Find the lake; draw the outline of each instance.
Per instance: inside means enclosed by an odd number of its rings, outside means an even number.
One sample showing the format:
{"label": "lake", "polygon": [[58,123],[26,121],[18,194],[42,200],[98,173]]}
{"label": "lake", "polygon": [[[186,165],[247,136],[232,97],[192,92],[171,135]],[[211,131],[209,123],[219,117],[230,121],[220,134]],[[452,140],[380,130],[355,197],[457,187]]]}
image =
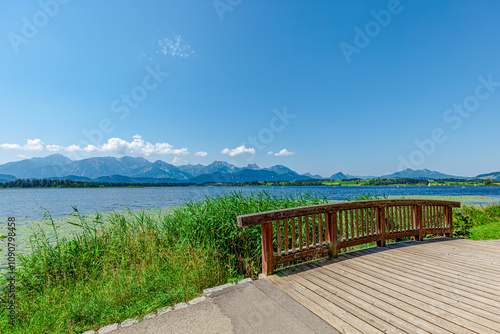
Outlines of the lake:
{"label": "lake", "polygon": [[0,189],[0,217],[14,216],[20,219],[41,219],[43,215],[43,208],[49,210],[52,216],[59,217],[72,213],[72,206],[76,206],[82,214],[127,209],[155,209],[182,205],[185,202],[202,200],[205,196],[212,197],[224,195],[236,191],[248,194],[265,190],[274,195],[291,195],[307,193],[321,195],[332,201],[349,199],[367,193],[380,196],[472,196],[463,201],[480,204],[488,203],[483,197],[500,201],[500,187],[488,187],[480,186],[476,187],[402,186],[397,187],[387,186],[380,187],[350,186],[337,187],[327,186],[318,186],[314,187],[159,187],[137,188],[88,188],[80,189],[76,188],[24,189]]}

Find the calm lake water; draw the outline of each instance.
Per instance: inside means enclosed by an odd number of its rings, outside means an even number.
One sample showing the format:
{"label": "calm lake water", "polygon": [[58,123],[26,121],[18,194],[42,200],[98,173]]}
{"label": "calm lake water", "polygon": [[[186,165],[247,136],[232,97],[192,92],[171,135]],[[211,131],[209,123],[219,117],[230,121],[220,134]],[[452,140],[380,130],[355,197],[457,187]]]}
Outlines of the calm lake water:
{"label": "calm lake water", "polygon": [[[246,194],[253,193],[265,190],[275,195],[291,195],[308,193],[326,196],[330,200],[344,200],[367,193],[374,195],[401,196],[464,196],[485,197],[500,201],[500,187],[440,187],[412,186],[388,187],[338,187],[319,186],[315,187],[177,187],[139,188],[94,188],[78,189],[71,188],[61,189],[0,189],[0,217],[13,216],[20,218],[39,219],[43,217],[43,208],[47,209],[55,217],[60,217],[72,213],[72,206],[76,206],[81,213],[85,214],[105,211],[122,210],[128,208],[132,210],[139,209],[155,209],[182,205],[185,202],[202,200],[205,196],[214,197],[237,191]],[[484,204],[484,200],[480,198],[468,198],[469,202]]]}

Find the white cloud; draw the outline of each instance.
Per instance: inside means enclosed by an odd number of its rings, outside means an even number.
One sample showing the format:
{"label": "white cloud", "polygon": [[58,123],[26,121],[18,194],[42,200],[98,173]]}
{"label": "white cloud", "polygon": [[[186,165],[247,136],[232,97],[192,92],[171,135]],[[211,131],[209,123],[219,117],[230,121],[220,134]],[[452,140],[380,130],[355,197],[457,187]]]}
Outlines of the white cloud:
{"label": "white cloud", "polygon": [[64,149],[65,148],[59,145],[47,145],[45,146],[46,150],[51,151],[59,151]]}
{"label": "white cloud", "polygon": [[188,161],[177,156],[175,156],[172,161],[172,164],[176,166],[184,164],[187,164],[188,162]]}
{"label": "white cloud", "polygon": [[275,153],[272,151],[270,151],[266,154],[268,155],[272,155]]}
{"label": "white cloud", "polygon": [[44,150],[44,143],[39,139],[33,139],[35,140],[28,139],[26,145],[22,146],[18,144],[10,144],[8,143],[0,144],[0,148],[6,149],[9,150],[13,150],[34,151],[40,151]]}
{"label": "white cloud", "polygon": [[226,148],[221,151],[222,154],[226,154],[230,156],[235,156],[240,155],[245,153],[254,154],[255,154],[255,148],[251,147],[252,148],[248,148],[244,145],[243,145],[234,149],[230,149]]}
{"label": "white cloud", "polygon": [[0,148],[1,148],[9,150],[24,150],[22,149],[24,148],[17,144],[11,144],[5,143],[7,144],[0,144]]}
{"label": "white cloud", "polygon": [[28,139],[26,145],[24,145],[24,149],[27,151],[42,151],[45,149],[45,145],[44,144],[40,139],[36,139],[32,140]]}
{"label": "white cloud", "polygon": [[196,152],[195,155],[196,156],[204,157],[208,155],[208,154],[207,152],[199,151],[200,152]]}
{"label": "white cloud", "polygon": [[284,148],[280,151],[274,154],[276,156],[290,156],[295,154],[295,152],[288,151],[288,150]]}
{"label": "white cloud", "polygon": [[[64,149],[65,151],[72,152],[80,152],[82,150],[79,146],[75,145],[70,145],[69,147],[61,148]],[[55,145],[58,146],[60,145]]]}
{"label": "white cloud", "polygon": [[111,138],[105,143],[99,146],[89,145],[85,147],[81,147],[77,145],[71,145],[67,147],[59,145],[46,145],[39,139],[28,139],[26,144],[22,146],[18,144],[0,144],[0,148],[9,150],[32,151],[49,151],[54,152],[58,151],[77,152],[107,152],[123,154],[129,154],[141,156],[164,155],[186,155],[190,153],[187,148],[176,149],[171,145],[167,143],[152,143],[144,141],[140,135],[135,135],[132,142],[128,142],[125,140],[118,138]]}
{"label": "white cloud", "polygon": [[84,148],[83,147],[83,151],[88,152],[95,152],[99,151],[99,148],[93,145],[89,145]]}
{"label": "white cloud", "polygon": [[173,40],[166,38],[157,41],[160,48],[157,52],[164,55],[171,55],[172,57],[187,58],[195,54],[195,51],[191,49],[191,45],[183,43],[181,35],[176,35]]}

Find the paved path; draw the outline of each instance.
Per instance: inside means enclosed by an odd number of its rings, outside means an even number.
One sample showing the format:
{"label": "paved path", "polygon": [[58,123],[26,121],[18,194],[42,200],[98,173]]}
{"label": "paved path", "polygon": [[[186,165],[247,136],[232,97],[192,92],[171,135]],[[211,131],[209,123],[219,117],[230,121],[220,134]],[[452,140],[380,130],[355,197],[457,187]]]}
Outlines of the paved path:
{"label": "paved path", "polygon": [[179,310],[175,310],[140,323],[111,332],[123,334],[142,333],[146,334],[161,333],[219,333],[223,334],[230,333],[279,333],[296,334],[321,333],[339,333],[318,317],[265,280],[258,280],[233,286],[210,294],[206,300]]}

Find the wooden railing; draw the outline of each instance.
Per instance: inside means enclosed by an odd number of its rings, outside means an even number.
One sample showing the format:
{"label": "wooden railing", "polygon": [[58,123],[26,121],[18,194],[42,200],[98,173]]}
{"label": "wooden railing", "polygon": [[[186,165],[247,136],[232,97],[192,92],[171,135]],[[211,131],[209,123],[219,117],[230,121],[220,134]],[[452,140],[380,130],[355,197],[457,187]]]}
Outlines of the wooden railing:
{"label": "wooden railing", "polygon": [[238,226],[243,227],[261,224],[262,246],[262,274],[267,275],[272,274],[276,264],[282,263],[316,255],[337,257],[340,249],[372,242],[376,242],[378,246],[385,246],[386,240],[413,236],[417,240],[421,241],[425,235],[439,235],[452,236],[453,232],[452,215],[452,207],[460,207],[460,202],[432,200],[379,200],[344,202],[293,208],[238,216]]}

